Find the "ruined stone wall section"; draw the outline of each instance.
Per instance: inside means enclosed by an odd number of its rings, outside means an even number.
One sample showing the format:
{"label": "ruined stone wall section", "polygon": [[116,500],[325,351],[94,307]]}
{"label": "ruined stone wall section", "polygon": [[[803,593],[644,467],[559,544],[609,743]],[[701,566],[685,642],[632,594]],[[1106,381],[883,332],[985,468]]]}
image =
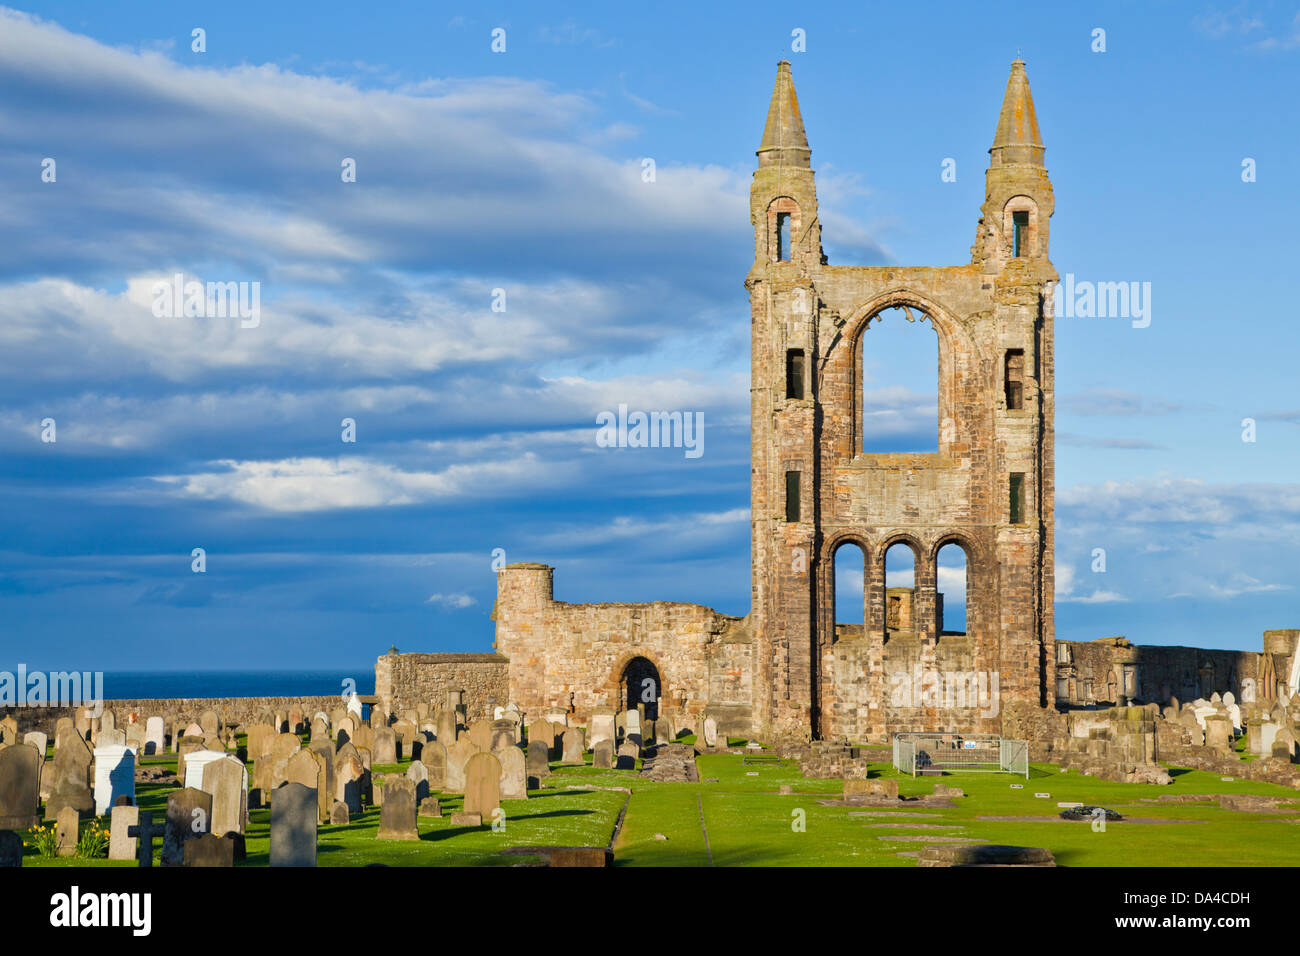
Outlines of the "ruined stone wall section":
{"label": "ruined stone wall section", "polygon": [[509,690],[508,659],[499,654],[443,653],[403,653],[380,656],[376,663],[376,699],[391,712],[401,712],[427,703],[433,712],[444,708],[450,692],[462,691],[467,717],[471,719],[490,716],[494,706],[506,706]]}
{"label": "ruined stone wall section", "polygon": [[701,715],[710,704],[754,706],[755,646],[743,621],[699,605],[674,602],[574,604],[553,601],[553,568],[533,564],[509,566],[499,572],[496,614],[498,651],[509,659],[508,695],[526,712],[571,711],[575,723],[585,724],[592,711],[618,708],[623,702],[622,678],[629,662],[640,656],[650,661],[660,673],[660,707],[687,719]]}

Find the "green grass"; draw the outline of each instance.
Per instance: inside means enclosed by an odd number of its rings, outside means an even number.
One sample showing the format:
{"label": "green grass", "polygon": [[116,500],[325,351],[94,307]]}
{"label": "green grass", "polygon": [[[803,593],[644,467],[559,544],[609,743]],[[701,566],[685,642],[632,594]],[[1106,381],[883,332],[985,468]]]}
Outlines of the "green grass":
{"label": "green grass", "polygon": [[[929,794],[937,781],[966,791],[950,810],[899,803],[896,810],[820,805],[841,796],[841,781],[803,778],[795,763],[746,765],[741,754],[705,754],[697,758],[701,783],[658,783],[629,772],[558,766],[525,801],[504,801],[505,830],[452,828],[449,817],[463,804],[460,796],[443,794],[443,818],[418,818],[419,841],[377,840],[379,810],[372,807],[345,826],[322,825],[317,839],[320,866],[490,866],[523,863],[529,858],[501,853],[507,848],[554,845],[608,845],[623,806],[628,807],[616,846],[616,866],[710,866],[740,866],[837,865],[912,866],[923,843],[898,838],[908,836],[947,836],[1049,848],[1063,866],[1295,866],[1300,859],[1300,794],[1280,786],[1242,780],[1226,781],[1202,771],[1172,769],[1172,786],[1114,784],[1041,764],[1033,764],[1029,781],[1006,774],[953,773],[940,778],[899,777],[888,764],[872,764],[872,776],[897,778],[903,796]],[[1161,794],[1271,794],[1293,802],[1283,814],[1225,811],[1214,801],[1189,804],[1142,803]],[[1111,823],[1096,833],[1090,823],[979,819],[986,817],[1057,817],[1061,800],[1105,805],[1129,817],[1159,819],[1168,823]],[[251,811],[244,866],[266,866],[269,842],[269,809]],[[137,802],[160,822],[171,786],[137,785]],[[41,860],[29,849],[24,866],[132,866],[132,861]],[[864,812],[931,814],[925,817],[852,816]],[[143,763],[175,766],[174,756],[145,757]],[[376,772],[403,772],[406,762]],[[777,793],[783,783],[794,788],[791,795]]]}

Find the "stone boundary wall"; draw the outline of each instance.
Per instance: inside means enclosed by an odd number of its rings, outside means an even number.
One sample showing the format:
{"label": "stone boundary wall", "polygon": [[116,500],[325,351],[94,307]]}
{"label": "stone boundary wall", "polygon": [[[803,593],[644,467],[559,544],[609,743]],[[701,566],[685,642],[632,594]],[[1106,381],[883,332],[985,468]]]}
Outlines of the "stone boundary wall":
{"label": "stone boundary wall", "polygon": [[[129,713],[137,713],[142,724],[151,716],[163,717],[169,734],[174,723],[197,722],[200,715],[210,709],[217,713],[225,725],[246,725],[255,721],[257,716],[265,711],[288,713],[293,707],[301,707],[308,722],[317,711],[329,712],[344,705],[341,695],[303,697],[248,697],[105,700],[104,710],[113,712],[119,728],[125,727]],[[0,715],[12,715],[17,720],[21,734],[37,729],[52,737],[58,720],[63,717],[75,719],[79,706],[59,707],[16,707],[0,708]]]}
{"label": "stone boundary wall", "polygon": [[416,708],[421,704],[427,704],[432,712],[445,709],[448,692],[463,691],[467,717],[471,720],[491,716],[492,706],[505,706],[509,701],[509,659],[499,653],[397,653],[378,657],[375,667],[375,696],[379,702],[393,712]]}

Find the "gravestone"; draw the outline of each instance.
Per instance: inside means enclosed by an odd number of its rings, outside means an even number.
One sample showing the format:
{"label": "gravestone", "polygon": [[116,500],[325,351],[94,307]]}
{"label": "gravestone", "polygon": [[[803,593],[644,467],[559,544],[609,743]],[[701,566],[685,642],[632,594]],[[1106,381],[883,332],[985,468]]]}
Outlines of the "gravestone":
{"label": "gravestone", "polygon": [[584,750],[582,730],[576,727],[566,728],[562,735],[562,751],[561,762],[570,765],[581,765],[585,762],[583,758]]}
{"label": "gravestone", "polygon": [[202,738],[190,735],[183,735],[180,739],[176,749],[178,754],[177,763],[177,778],[183,783],[186,779],[186,760],[189,755],[208,750]]}
{"label": "gravestone", "polygon": [[350,811],[347,804],[337,800],[333,805],[330,817],[330,824],[336,826],[350,824]]}
{"label": "gravestone", "polygon": [[456,721],[454,712],[448,710],[438,711],[437,720],[437,739],[448,748],[456,741]]}
{"label": "gravestone", "polygon": [[344,743],[352,741],[356,731],[357,722],[350,715],[343,717],[335,723],[334,727],[335,737],[339,747]]}
{"label": "gravestone", "polygon": [[327,721],[319,716],[314,718],[311,724],[310,739],[313,743],[323,740],[329,740],[329,726]]}
{"label": "gravestone", "polygon": [[166,814],[161,865],[166,866],[182,866],[184,861],[184,843],[210,831],[212,808],[212,795],[189,787],[169,794]]}
{"label": "gravestone", "polygon": [[469,727],[469,740],[479,751],[488,752],[493,749],[493,732],[491,722],[484,720],[475,720]]}
{"label": "gravestone", "polygon": [[706,747],[712,748],[718,746],[718,737],[716,721],[711,717],[706,717],[703,726],[703,741]]}
{"label": "gravestone", "polygon": [[625,719],[625,739],[634,742],[639,748],[643,742],[641,714],[639,709],[631,709],[626,712]]}
{"label": "gravestone", "polygon": [[422,762],[414,761],[409,765],[406,775],[413,783],[415,790],[415,800],[417,805],[429,796],[430,788],[428,771]]}
{"label": "gravestone", "polygon": [[60,857],[67,857],[75,855],[78,841],[80,816],[75,807],[65,806],[58,812],[56,824],[56,855]]}
{"label": "gravestone", "polygon": [[0,868],[18,868],[22,866],[23,840],[18,833],[0,829]]}
{"label": "gravestone", "polygon": [[528,777],[524,752],[516,745],[495,752],[501,766],[500,798],[510,800],[527,799]]}
{"label": "gravestone", "polygon": [[397,748],[397,740],[396,735],[392,729],[387,727],[378,727],[374,732],[373,762],[377,765],[389,765],[398,763]]}
{"label": "gravestone", "polygon": [[216,735],[221,730],[221,725],[219,717],[213,710],[210,709],[203,712],[200,717],[198,722],[201,736]]}
{"label": "gravestone", "polygon": [[392,725],[392,730],[396,737],[399,749],[398,754],[399,759],[414,759],[414,749],[419,731],[414,722],[403,718]]}
{"label": "gravestone", "polygon": [[555,752],[555,741],[556,735],[554,727],[549,720],[539,719],[528,726],[528,738],[530,749],[534,743],[542,743],[547,747],[548,761],[558,756]]}
{"label": "gravestone", "polygon": [[227,758],[227,754],[222,750],[204,749],[187,753],[185,757],[184,774],[179,777],[178,783],[183,786],[200,790],[204,789],[202,783],[206,767],[210,764]]}
{"label": "gravestone", "polygon": [[444,790],[455,793],[463,793],[465,786],[465,768],[468,760],[479,751],[466,737],[458,741],[448,749]]}
{"label": "gravestone", "polygon": [[516,731],[514,722],[506,719],[494,720],[491,726],[491,751],[499,751],[516,745]]}
{"label": "gravestone", "polygon": [[618,747],[615,769],[622,770],[635,770],[635,762],[639,754],[639,748],[630,739]]}
{"label": "gravestone", "polygon": [[315,789],[290,781],[275,790],[271,808],[269,865],[275,867],[291,866],[298,867],[312,867],[316,866],[318,799]]}
{"label": "gravestone", "polygon": [[233,867],[235,856],[235,841],[229,837],[220,837],[208,832],[186,842],[183,849],[183,867]]}
{"label": "gravestone", "polygon": [[359,753],[351,743],[346,743],[335,755],[335,780],[334,799],[346,804],[350,813],[361,813],[364,781],[368,772]]}
{"label": "gravestone", "polygon": [[230,756],[223,756],[204,765],[199,788],[212,796],[211,832],[220,837],[229,833],[244,834],[246,830],[248,791],[248,776],[246,768],[238,759]]}
{"label": "gravestone", "polygon": [[471,757],[466,766],[466,781],[463,813],[478,813],[484,818],[492,818],[495,811],[500,807],[502,766],[497,757],[489,752],[480,752]]}
{"label": "gravestone", "polygon": [[327,739],[311,743],[308,749],[315,754],[319,761],[323,770],[323,780],[324,786],[319,788],[318,799],[320,803],[320,819],[322,823],[328,821],[334,799],[334,751],[333,744]]}
{"label": "gravestone", "polygon": [[361,724],[354,731],[351,738],[352,741],[359,751],[364,750],[368,752],[373,752],[374,746],[374,732],[370,726],[366,724]]}
{"label": "gravestone", "polygon": [[286,733],[280,733],[273,740],[269,757],[268,779],[264,782],[266,789],[273,794],[283,783],[287,782],[288,764],[290,759],[301,750],[301,741],[294,735]]}
{"label": "gravestone", "polygon": [[32,731],[23,735],[22,742],[35,747],[42,759],[45,759],[48,747],[48,739],[46,733],[39,731]]}
{"label": "gravestone", "polygon": [[249,726],[246,733],[246,757],[249,762],[258,761],[270,753],[272,744],[276,736],[274,730],[269,723],[257,722]]}
{"label": "gravestone", "polygon": [[443,816],[440,802],[437,798],[429,797],[420,802],[418,809],[418,816],[425,817],[435,817],[439,818]]}
{"label": "gravestone", "polygon": [[549,762],[550,751],[544,739],[530,739],[527,755],[526,766],[528,775],[539,778],[550,775]]}
{"label": "gravestone", "polygon": [[596,743],[593,749],[593,767],[601,769],[614,769],[614,741],[609,738],[603,738]]}
{"label": "gravestone", "polygon": [[126,747],[126,735],[124,731],[118,730],[111,730],[107,731],[101,731],[96,738],[96,747],[118,746],[121,747]]}
{"label": "gravestone", "polygon": [[67,737],[58,749],[52,766],[53,782],[51,794],[46,803],[45,820],[56,820],[59,811],[67,806],[73,806],[80,814],[89,815],[95,804],[90,785],[90,775],[92,760],[92,752],[80,735],[74,734]]}
{"label": "gravestone", "polygon": [[594,750],[597,744],[602,740],[615,741],[616,737],[615,715],[611,712],[605,711],[597,711],[592,714],[589,723],[589,746]]}
{"label": "gravestone", "polygon": [[431,791],[440,791],[446,788],[447,760],[447,748],[439,741],[426,742],[421,752],[420,762],[424,765],[428,773],[428,784]]}
{"label": "gravestone", "polygon": [[134,806],[114,806],[111,810],[109,856],[109,860],[127,860],[136,859],[138,854],[137,839],[129,835],[130,829],[138,824],[139,816],[139,808]]}
{"label": "gravestone", "polygon": [[165,724],[162,718],[158,716],[152,716],[146,719],[143,755],[155,755],[163,753],[165,746]]}
{"label": "gravestone", "polygon": [[139,867],[150,868],[153,864],[153,845],[154,839],[165,833],[165,827],[161,828],[154,825],[152,812],[140,812],[137,824],[127,828],[128,836],[137,840],[137,857]]}
{"label": "gravestone", "polygon": [[391,776],[384,783],[383,802],[377,835],[377,839],[406,840],[418,840],[416,792],[415,783],[407,777]]}
{"label": "gravestone", "polygon": [[27,743],[5,747],[0,753],[0,831],[21,831],[37,825],[39,821],[39,779],[42,759],[36,748]]}
{"label": "gravestone", "polygon": [[95,815],[107,814],[119,796],[128,796],[134,803],[135,791],[135,752],[123,745],[101,745],[94,750],[94,789]]}

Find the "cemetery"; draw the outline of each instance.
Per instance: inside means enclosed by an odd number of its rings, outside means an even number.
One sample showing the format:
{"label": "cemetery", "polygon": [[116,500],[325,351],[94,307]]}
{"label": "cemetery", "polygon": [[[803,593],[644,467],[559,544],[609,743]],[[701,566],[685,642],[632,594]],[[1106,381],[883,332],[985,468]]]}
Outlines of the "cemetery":
{"label": "cemetery", "polygon": [[[637,866],[1257,866],[1295,864],[1300,809],[1294,727],[1285,709],[1242,727],[1231,694],[1162,715],[1154,705],[1087,713],[1081,738],[1023,743],[1033,759],[1010,770],[925,759],[899,769],[897,748],[818,741],[767,745],[724,733],[713,718],[675,730],[671,716],[648,717],[644,705],[570,726],[566,714],[527,715],[512,704],[471,714],[463,690],[397,713],[373,698],[354,698],[311,713],[294,699],[238,722],[189,700],[168,720],[108,704],[97,720],[84,711],[59,717],[50,729],[28,729],[18,718],[46,724],[51,715],[28,711],[0,719],[0,865],[34,867]],[[916,734],[911,747],[962,746]],[[1124,763],[1137,753],[1145,772]]]}

